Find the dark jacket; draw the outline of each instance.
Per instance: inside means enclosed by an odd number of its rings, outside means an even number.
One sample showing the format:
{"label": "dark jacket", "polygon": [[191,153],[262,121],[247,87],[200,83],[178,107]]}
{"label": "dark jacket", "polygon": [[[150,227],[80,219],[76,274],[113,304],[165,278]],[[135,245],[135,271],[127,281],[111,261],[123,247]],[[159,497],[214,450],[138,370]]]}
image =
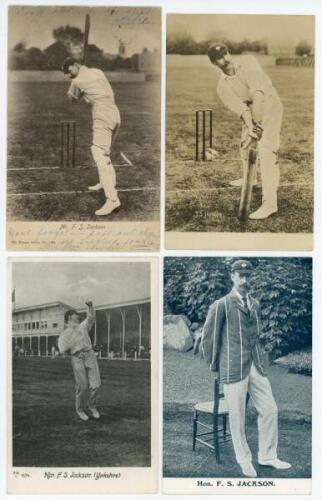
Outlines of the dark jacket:
{"label": "dark jacket", "polygon": [[261,329],[260,308],[258,301],[257,301],[249,295],[250,309],[243,306],[234,289],[228,295],[216,301],[210,306],[202,334],[201,345],[204,357],[213,371],[219,371],[220,379],[223,383],[234,383],[240,381],[249,375],[252,361],[261,375],[266,376],[267,372],[267,357],[263,352],[259,339]]}

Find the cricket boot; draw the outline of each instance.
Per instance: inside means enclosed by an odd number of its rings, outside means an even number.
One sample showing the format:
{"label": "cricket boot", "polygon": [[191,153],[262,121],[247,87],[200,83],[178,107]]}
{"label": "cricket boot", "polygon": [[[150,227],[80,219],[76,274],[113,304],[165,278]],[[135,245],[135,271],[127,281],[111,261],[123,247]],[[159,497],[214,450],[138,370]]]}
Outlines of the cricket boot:
{"label": "cricket boot", "polygon": [[251,462],[246,462],[244,463],[240,463],[240,466],[245,477],[257,477],[257,473]]}
{"label": "cricket boot", "polygon": [[[230,186],[235,187],[242,187],[243,185],[243,178],[239,178],[239,179],[234,180],[230,182],[229,183]],[[255,187],[257,186],[257,179],[253,179],[252,186]]]}
{"label": "cricket boot", "polygon": [[88,410],[93,418],[95,419],[99,419],[100,418],[100,414],[98,410],[96,409],[98,408],[88,408]]}
{"label": "cricket boot", "polygon": [[259,464],[263,466],[268,466],[272,467],[276,469],[282,470],[286,470],[292,467],[291,464],[285,461],[282,461],[277,458],[276,459],[264,461],[258,461]]}
{"label": "cricket boot", "polygon": [[249,218],[255,220],[259,220],[268,218],[268,217],[277,212],[277,207],[275,207],[271,205],[267,202],[263,202],[263,204],[254,212],[249,215]]}
{"label": "cricket boot", "polygon": [[88,187],[89,192],[90,191],[98,191],[102,189],[103,189],[103,187],[101,183],[100,182],[95,185],[91,186]]}
{"label": "cricket boot", "polygon": [[95,211],[95,214],[99,216],[109,215],[110,214],[121,205],[118,195],[116,199],[116,200],[107,199],[105,203],[99,210]]}
{"label": "cricket boot", "polygon": [[82,410],[78,410],[77,413],[77,414],[82,421],[88,421],[89,419],[88,415]]}

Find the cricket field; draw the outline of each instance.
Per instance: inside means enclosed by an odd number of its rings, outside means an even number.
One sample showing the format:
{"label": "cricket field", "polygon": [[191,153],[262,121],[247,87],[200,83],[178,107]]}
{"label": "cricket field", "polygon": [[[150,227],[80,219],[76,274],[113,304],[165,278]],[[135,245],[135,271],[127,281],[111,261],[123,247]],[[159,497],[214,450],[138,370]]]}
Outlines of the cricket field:
{"label": "cricket field", "polygon": [[20,467],[148,467],[151,461],[150,440],[150,362],[144,362],[99,360],[102,385],[99,409],[101,413],[101,419],[84,422],[77,417],[74,407],[74,380],[70,358],[61,358],[19,357],[13,359],[13,440],[12,466]]}
{"label": "cricket field", "polygon": [[[223,106],[216,93],[219,71],[212,67],[204,56],[167,56],[166,178],[166,230],[184,232],[192,231],[205,232],[238,232],[311,233],[313,222],[313,166],[314,68],[268,65],[263,68],[271,79],[283,102],[284,110],[279,157],[281,175],[279,193],[279,213],[266,220],[241,223],[237,218],[240,195],[240,189],[229,187],[229,181],[241,176],[241,163],[239,154],[240,132],[241,125],[239,119]],[[220,153],[219,159],[208,162],[194,162],[195,146],[195,110],[213,108],[214,120],[214,146]],[[261,189],[256,187],[253,191],[251,210],[255,210],[261,203]]]}

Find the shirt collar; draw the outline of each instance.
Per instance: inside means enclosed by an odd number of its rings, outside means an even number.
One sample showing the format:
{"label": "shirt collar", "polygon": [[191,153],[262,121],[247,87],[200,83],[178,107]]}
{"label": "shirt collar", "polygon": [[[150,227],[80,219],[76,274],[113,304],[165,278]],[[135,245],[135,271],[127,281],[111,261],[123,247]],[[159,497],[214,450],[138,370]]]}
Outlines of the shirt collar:
{"label": "shirt collar", "polygon": [[241,65],[242,64],[238,61],[233,61],[233,63],[235,70],[235,74],[233,75],[228,75],[222,72],[224,80],[231,79],[236,77],[239,69]]}
{"label": "shirt collar", "polygon": [[245,298],[248,303],[249,301],[249,293],[247,293],[245,297],[243,297],[242,296],[237,290],[234,286],[233,289],[233,290],[235,294],[239,300],[243,305],[244,301],[244,298]]}

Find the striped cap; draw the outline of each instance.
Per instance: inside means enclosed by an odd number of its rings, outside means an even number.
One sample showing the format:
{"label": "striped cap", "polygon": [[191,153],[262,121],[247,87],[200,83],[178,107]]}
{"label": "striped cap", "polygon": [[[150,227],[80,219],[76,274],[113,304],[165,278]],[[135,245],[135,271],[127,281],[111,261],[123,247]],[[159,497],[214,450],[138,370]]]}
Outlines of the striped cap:
{"label": "striped cap", "polygon": [[232,265],[231,271],[234,272],[250,273],[254,270],[253,269],[252,263],[246,260],[236,260]]}

